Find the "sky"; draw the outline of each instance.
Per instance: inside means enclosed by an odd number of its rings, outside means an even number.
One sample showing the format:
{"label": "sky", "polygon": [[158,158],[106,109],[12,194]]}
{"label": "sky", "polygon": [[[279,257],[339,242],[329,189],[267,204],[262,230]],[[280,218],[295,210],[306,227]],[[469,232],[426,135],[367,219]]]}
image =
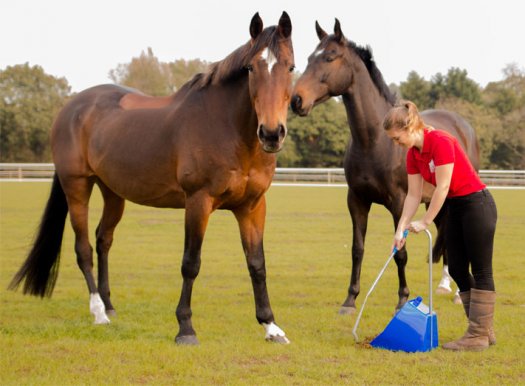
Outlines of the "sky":
{"label": "sky", "polygon": [[199,59],[211,62],[220,60],[249,40],[249,24],[253,15],[258,11],[265,26],[276,25],[283,10],[291,16],[296,67],[301,73],[306,67],[307,59],[319,42],[314,28],[316,19],[329,34],[333,31],[335,18],[339,19],[344,35],[359,45],[371,47],[377,65],[388,84],[404,82],[411,70],[428,80],[438,72],[446,74],[452,66],[467,70],[469,77],[485,88],[488,82],[503,80],[503,68],[510,63],[516,63],[522,70],[525,66],[525,22],[525,0],[339,0],[296,1],[288,0],[141,0],[1,0],[0,5],[0,69],[19,64],[40,65],[47,74],[66,78],[75,92],[102,83],[111,83],[108,72],[123,63],[128,63],[150,47],[161,62],[170,62],[179,59]]}

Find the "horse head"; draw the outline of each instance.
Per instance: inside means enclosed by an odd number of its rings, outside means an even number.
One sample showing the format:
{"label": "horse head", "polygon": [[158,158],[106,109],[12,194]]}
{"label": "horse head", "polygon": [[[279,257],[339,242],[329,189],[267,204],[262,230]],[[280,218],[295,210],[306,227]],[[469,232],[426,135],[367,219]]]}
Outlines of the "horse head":
{"label": "horse head", "polygon": [[264,151],[272,153],[280,151],[287,133],[286,125],[288,106],[290,102],[292,89],[292,73],[294,69],[294,56],[291,35],[292,27],[289,15],[284,11],[277,26],[264,29],[262,21],[258,13],[253,16],[250,26],[250,49],[253,54],[249,56],[245,67],[248,72],[250,97],[257,116],[257,137]]}
{"label": "horse head", "polygon": [[354,60],[352,56],[353,52],[348,49],[349,42],[345,37],[341,29],[339,20],[335,18],[334,33],[329,36],[320,26],[317,21],[315,25],[317,34],[320,41],[313,53],[309,56],[307,67],[302,75],[297,81],[294,88],[291,106],[294,112],[302,116],[308,115],[314,106],[328,100],[330,97],[344,94],[348,89],[352,83]]}

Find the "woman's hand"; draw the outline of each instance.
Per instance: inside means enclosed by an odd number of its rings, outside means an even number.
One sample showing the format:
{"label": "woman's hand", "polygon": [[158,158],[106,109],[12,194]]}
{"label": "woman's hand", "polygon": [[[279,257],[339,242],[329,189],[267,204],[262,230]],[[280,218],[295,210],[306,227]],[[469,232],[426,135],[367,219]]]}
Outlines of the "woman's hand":
{"label": "woman's hand", "polygon": [[427,229],[428,225],[425,222],[421,221],[414,221],[409,224],[409,228],[408,229],[412,232],[417,234],[418,233]]}
{"label": "woman's hand", "polygon": [[406,240],[406,236],[404,232],[405,231],[397,231],[395,234],[394,241],[391,248],[392,252],[394,249],[395,248],[398,252],[405,244]]}

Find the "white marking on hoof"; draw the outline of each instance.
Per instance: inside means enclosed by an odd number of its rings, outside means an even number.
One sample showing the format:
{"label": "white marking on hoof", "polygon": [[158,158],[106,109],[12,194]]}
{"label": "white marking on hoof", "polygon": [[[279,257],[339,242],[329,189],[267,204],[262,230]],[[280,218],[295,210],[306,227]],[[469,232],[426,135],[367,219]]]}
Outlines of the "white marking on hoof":
{"label": "white marking on hoof", "polygon": [[438,294],[448,294],[452,292],[451,285],[450,287],[451,281],[451,277],[448,270],[448,266],[444,264],[442,274],[442,278],[436,290],[437,295]]}
{"label": "white marking on hoof", "polygon": [[100,293],[94,293],[90,295],[90,311],[95,317],[94,324],[109,324],[110,321],[106,314],[104,304],[99,294]]}
{"label": "white marking on hoof", "polygon": [[455,294],[453,299],[453,303],[456,304],[460,305],[463,304],[462,300],[459,294],[459,289],[458,289]]}
{"label": "white marking on hoof", "polygon": [[285,344],[289,344],[290,342],[286,336],[283,330],[280,329],[275,323],[271,322],[270,324],[262,323],[263,327],[265,328],[266,334],[265,338],[267,341],[271,341]]}

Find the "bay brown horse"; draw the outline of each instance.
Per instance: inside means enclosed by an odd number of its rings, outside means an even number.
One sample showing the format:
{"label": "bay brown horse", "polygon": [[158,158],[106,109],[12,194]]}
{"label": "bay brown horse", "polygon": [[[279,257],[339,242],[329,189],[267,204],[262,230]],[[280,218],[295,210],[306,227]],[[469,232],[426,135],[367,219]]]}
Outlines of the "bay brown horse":
{"label": "bay brown horse", "polygon": [[[400,218],[407,190],[406,149],[394,145],[382,129],[382,120],[386,113],[396,103],[396,97],[390,91],[374,61],[369,48],[363,48],[346,39],[341,30],[340,23],[336,18],[333,34],[329,35],[316,23],[316,31],[320,41],[314,52],[309,56],[307,68],[295,84],[292,100],[292,110],[302,116],[308,115],[312,108],[334,96],[341,96],[346,109],[351,135],[344,161],[345,174],[348,185],[347,203],[353,224],[352,269],[348,294],[340,310],[342,314],[356,312],[355,300],[360,291],[360,276],[369,211],[373,202],[385,206],[393,216],[395,230]],[[477,171],[479,164],[479,150],[476,135],[472,127],[458,114],[442,110],[428,110],[421,113],[426,124],[451,133],[457,137]],[[405,274],[408,253],[404,247],[394,256],[398,269],[399,285],[397,310],[405,303],[409,295]],[[438,261],[441,255],[446,259],[443,236],[443,218],[446,214],[445,208],[436,219],[438,234],[433,250],[434,261]],[[423,199],[427,206],[434,188],[430,184],[425,184]]]}
{"label": "bay brown horse", "polygon": [[[64,224],[68,211],[75,236],[75,250],[78,264],[86,280],[90,296],[90,308],[97,324],[110,323],[107,315],[115,312],[111,302],[108,272],[108,256],[115,228],[123,215],[125,200],[148,206],[185,209],[185,238],[181,272],[183,279],[181,295],[176,311],[179,328],[175,341],[180,344],[198,344],[192,321],[191,299],[193,286],[201,264],[201,247],[210,214],[218,208],[232,211],[239,225],[241,240],[253,286],[257,321],[264,326],[267,340],[288,344],[286,334],[275,324],[267,290],[263,238],[266,208],[265,193],[270,185],[276,165],[276,152],[280,150],[286,135],[287,111],[291,97],[294,62],[291,19],[284,11],[277,26],[265,27],[258,13],[253,16],[249,27],[250,39],[223,60],[212,65],[207,73],[197,75],[177,92],[169,97],[149,97],[136,91],[114,85],[95,86],[78,94],[59,113],[52,129],[51,144],[56,171],[50,196],[33,249],[10,285],[14,289],[25,279],[23,292],[43,297],[51,295],[56,281]],[[93,254],[88,235],[88,203],[95,183],[100,188],[104,201],[103,213],[96,231],[96,250],[98,257],[98,286],[93,273]]]}

